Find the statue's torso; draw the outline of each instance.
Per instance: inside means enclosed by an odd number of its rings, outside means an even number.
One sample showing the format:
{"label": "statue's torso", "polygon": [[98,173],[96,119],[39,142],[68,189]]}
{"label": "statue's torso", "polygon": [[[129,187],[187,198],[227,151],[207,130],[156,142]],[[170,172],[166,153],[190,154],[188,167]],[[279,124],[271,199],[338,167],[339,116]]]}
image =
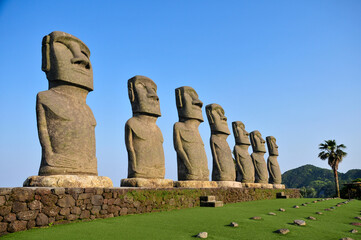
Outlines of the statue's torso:
{"label": "statue's torso", "polygon": [[128,174],[128,177],[149,178],[164,178],[165,172],[165,163],[163,145],[163,137],[161,131],[154,121],[153,123],[143,121],[137,117],[133,117],[127,121],[126,126],[130,128],[132,132],[132,146],[134,150],[135,156],[135,162],[128,165],[133,167]]}
{"label": "statue's torso", "polygon": [[[177,154],[178,167],[178,171],[180,180],[209,180],[209,173],[206,154],[203,141],[199,133],[198,128],[188,128],[185,124],[181,122],[177,122],[174,127],[174,131],[179,133],[181,144],[184,151],[188,158],[188,160],[191,166],[191,169],[187,169],[183,159]],[[190,174],[191,171],[194,174]]]}
{"label": "statue's torso", "polygon": [[210,144],[211,142],[211,147],[214,147],[214,151],[216,155],[217,156],[213,156],[213,163],[212,180],[217,181],[235,181],[236,177],[235,167],[233,159],[231,150],[226,139],[220,138],[220,137],[216,135],[212,135],[211,137]]}
{"label": "statue's torso", "polygon": [[255,182],[260,183],[268,183],[268,175],[267,166],[264,157],[264,153],[259,153],[255,152],[257,153],[252,153],[251,157],[253,161],[255,169]]}
{"label": "statue's torso", "polygon": [[252,159],[247,150],[242,149],[240,146],[236,145],[234,148],[234,154],[236,161],[238,171],[240,171],[241,177],[241,181],[244,183],[253,183],[255,180],[255,176],[254,178],[255,172],[254,166],[252,160]]}
{"label": "statue's torso", "polygon": [[80,101],[70,96],[58,93],[51,90],[38,93],[37,104],[44,109],[48,136],[51,144],[51,152],[55,155],[48,159],[42,159],[42,166],[49,166],[55,168],[69,168],[63,173],[84,173],[97,174],[97,161],[95,153],[95,130],[96,122],[91,110],[85,101]]}
{"label": "statue's torso", "polygon": [[277,160],[277,156],[269,156],[267,161],[267,165],[270,177],[270,183],[279,184],[281,184],[282,180],[282,177],[280,168]]}

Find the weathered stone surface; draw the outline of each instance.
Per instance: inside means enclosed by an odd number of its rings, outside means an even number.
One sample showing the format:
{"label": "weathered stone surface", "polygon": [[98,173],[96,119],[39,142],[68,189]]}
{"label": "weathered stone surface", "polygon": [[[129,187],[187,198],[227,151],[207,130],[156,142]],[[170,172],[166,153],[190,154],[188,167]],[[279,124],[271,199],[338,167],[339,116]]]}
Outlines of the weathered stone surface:
{"label": "weathered stone surface", "polygon": [[66,220],[73,221],[79,218],[78,215],[71,214],[65,217],[68,219]]}
{"label": "weathered stone surface", "polygon": [[241,188],[243,187],[241,182],[231,181],[216,181],[216,182],[219,188],[220,187],[227,188],[227,187],[234,188]]}
{"label": "weathered stone surface", "polygon": [[208,237],[208,233],[206,232],[201,232],[197,234],[196,237],[199,238],[203,238],[204,239]]}
{"label": "weathered stone surface", "polygon": [[285,209],[281,208],[279,208],[279,211],[283,212],[287,211]]}
{"label": "weathered stone surface", "polygon": [[67,196],[63,196],[65,197],[59,199],[57,203],[57,205],[63,208],[68,208],[74,206],[75,206],[75,201],[73,197],[68,195]]}
{"label": "weathered stone surface", "polygon": [[51,190],[53,194],[60,195],[61,195],[65,194],[66,190],[65,192],[65,188],[61,187],[56,187]]}
{"label": "weathered stone surface", "polygon": [[7,232],[8,223],[2,222],[0,222],[0,236],[2,232],[3,233]]}
{"label": "weathered stone surface", "polygon": [[25,221],[32,220],[36,219],[37,216],[39,211],[37,210],[28,210],[30,211],[25,211],[17,213],[17,219],[22,220],[27,220]]}
{"label": "weathered stone surface", "polygon": [[259,216],[255,216],[250,219],[255,220],[261,220],[263,218]]}
{"label": "weathered stone surface", "polygon": [[324,214],[321,212],[316,212],[316,214],[320,215]]}
{"label": "weathered stone surface", "polygon": [[302,204],[300,205],[302,206],[306,206],[308,205],[304,203]]}
{"label": "weathered stone surface", "polygon": [[267,166],[264,157],[265,151],[266,153],[265,145],[265,141],[262,137],[260,132],[257,130],[254,131],[250,133],[250,138],[253,151],[252,155],[251,156],[255,169],[255,182],[258,183],[263,183],[267,184],[268,182],[268,175]]}
{"label": "weathered stone surface", "polygon": [[274,215],[275,217],[276,213],[272,212],[269,212],[268,215]]}
{"label": "weathered stone surface", "polygon": [[41,208],[42,204],[39,200],[35,200],[29,203],[28,204],[29,209],[32,210],[39,210]]}
{"label": "weathered stone surface", "polygon": [[4,221],[11,222],[15,221],[16,219],[16,214],[14,213],[10,213],[4,217]]}
{"label": "weathered stone surface", "polygon": [[276,189],[285,189],[286,188],[284,184],[273,184],[273,188]]}
{"label": "weathered stone surface", "polygon": [[160,129],[156,124],[157,118],[161,116],[160,110],[159,99],[156,92],[157,88],[156,84],[149,78],[142,76],[135,76],[128,80],[128,91],[133,113],[133,117],[128,120],[125,126],[125,140],[128,153],[128,178],[141,178],[164,179],[165,171],[165,163],[163,145],[163,137]]}
{"label": "weathered stone surface", "polygon": [[71,209],[71,213],[73,214],[80,215],[81,213],[81,209],[78,207],[74,207]]}
{"label": "weathered stone surface", "polygon": [[296,206],[293,206],[293,208],[297,208],[298,210],[299,206],[298,205],[294,205]]}
{"label": "weathered stone surface", "polygon": [[11,206],[1,206],[0,209],[0,216],[5,216],[11,212]]}
{"label": "weathered stone surface", "polygon": [[26,201],[30,201],[34,200],[34,190],[29,188],[30,189],[24,188],[14,188],[12,191],[12,199],[15,201],[25,202]]}
{"label": "weathered stone surface", "polygon": [[27,229],[30,229],[35,227],[36,225],[36,221],[34,220],[29,220],[27,223]]}
{"label": "weathered stone surface", "polygon": [[272,136],[271,136],[266,137],[266,138],[269,155],[269,156],[267,160],[267,167],[269,174],[269,182],[273,184],[281,184],[282,180],[281,171],[277,160],[278,154],[279,156],[278,150],[278,146],[276,143],[276,138]]}
{"label": "weathered stone surface", "polygon": [[239,224],[235,222],[231,222],[229,225],[229,226],[234,227],[238,227],[239,225]]}
{"label": "weathered stone surface", "polygon": [[90,217],[90,211],[86,210],[82,211],[79,218],[82,219],[89,219]]}
{"label": "weathered stone surface", "polygon": [[39,213],[36,219],[36,225],[39,226],[44,226],[48,224],[49,223],[49,219],[48,216],[47,216],[43,213]]}
{"label": "weathered stone surface", "polygon": [[113,184],[110,178],[102,176],[75,175],[52,175],[50,176],[34,176],[28,177],[25,181],[23,185],[26,186],[31,186],[44,187],[51,186],[56,187],[73,188],[77,187],[80,188],[103,187],[113,187]]}
{"label": "weathered stone surface", "polygon": [[305,226],[306,224],[307,223],[303,220],[294,220],[294,224],[295,224],[299,226]]}
{"label": "weathered stone surface", "polygon": [[279,233],[284,235],[290,232],[290,230],[288,229],[283,228],[281,229],[276,230],[276,233]]}
{"label": "weathered stone surface", "polygon": [[176,101],[179,119],[179,122],[174,124],[173,133],[173,137],[174,147],[177,153],[178,177],[179,181],[193,180],[200,181],[209,181],[209,173],[206,153],[203,142],[198,129],[199,125],[203,122],[202,109],[203,103],[199,100],[198,95],[194,89],[190,87],[185,86],[175,89]]}
{"label": "weathered stone surface", "polygon": [[70,208],[62,208],[59,213],[60,215],[65,216],[69,215],[70,213]]}
{"label": "weathered stone surface", "polygon": [[359,231],[355,229],[353,229],[349,231],[352,233],[357,233]]}
{"label": "weathered stone surface", "polygon": [[357,226],[361,226],[361,223],[359,222],[353,222],[349,224],[352,224],[350,225]]}
{"label": "weathered stone surface", "polygon": [[173,186],[173,180],[167,179],[156,179],[136,178],[129,178],[127,179],[122,179],[121,182],[121,186],[124,187],[138,187],[157,188],[172,188]]}
{"label": "weathered stone surface", "polygon": [[11,192],[13,188],[0,188],[0,196],[9,195]]}
{"label": "weathered stone surface", "polygon": [[6,200],[5,196],[0,196],[0,206],[3,206],[5,204]]}
{"label": "weathered stone surface", "polygon": [[356,216],[355,219],[361,220],[361,217],[360,216]]}
{"label": "weathered stone surface", "polygon": [[213,181],[174,181],[173,184],[174,187],[185,188],[216,188],[218,187],[217,182]]}
{"label": "weathered stone surface", "polygon": [[211,131],[211,135],[210,142],[212,153],[213,160],[212,181],[236,181],[236,170],[232,155],[232,152],[226,140],[230,133],[227,122],[227,118],[225,117],[225,113],[223,109],[220,105],[216,104],[210,104],[206,106],[206,110],[207,116]]}
{"label": "weathered stone surface", "polygon": [[101,206],[94,206],[93,208],[92,206],[91,213],[94,215],[100,214],[99,213],[101,209]]}
{"label": "weathered stone surface", "polygon": [[43,208],[42,211],[44,213],[48,216],[50,217],[54,217],[60,212],[60,208],[57,206],[47,206]]}
{"label": "weathered stone surface", "polygon": [[101,195],[94,195],[93,197],[92,195],[91,202],[92,204],[96,206],[99,206],[103,204],[103,196]]}
{"label": "weathered stone surface", "polygon": [[340,240],[354,240],[354,239],[347,237],[343,237],[345,238],[341,238]]}
{"label": "weathered stone surface", "polygon": [[27,229],[27,222],[25,221],[15,221],[11,223],[9,223],[8,230],[8,231],[12,233],[12,232],[23,231]]}
{"label": "weathered stone surface", "polygon": [[244,183],[254,183],[255,179],[255,174],[254,176],[255,171],[251,156],[248,151],[250,145],[249,134],[245,129],[245,125],[240,121],[232,122],[232,127],[235,139],[236,144],[234,147],[233,154],[235,159],[237,170],[237,181]]}
{"label": "weathered stone surface", "polygon": [[316,218],[312,216],[309,216],[308,219],[312,220],[316,220]]}
{"label": "weathered stone surface", "polygon": [[12,206],[12,212],[19,213],[17,212],[26,211],[27,209],[27,204],[24,202],[14,202]]}

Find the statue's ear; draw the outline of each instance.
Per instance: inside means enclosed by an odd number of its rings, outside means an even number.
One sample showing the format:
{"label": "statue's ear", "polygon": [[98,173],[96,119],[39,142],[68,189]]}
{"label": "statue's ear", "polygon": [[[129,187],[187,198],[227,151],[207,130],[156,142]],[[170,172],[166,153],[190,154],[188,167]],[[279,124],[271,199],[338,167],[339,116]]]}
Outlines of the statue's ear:
{"label": "statue's ear", "polygon": [[133,82],[129,82],[128,88],[128,92],[129,98],[131,102],[134,102],[135,99]]}
{"label": "statue's ear", "polygon": [[42,71],[47,72],[49,72],[50,68],[50,37],[51,36],[47,35],[43,38],[42,45]]}
{"label": "statue's ear", "polygon": [[214,122],[214,118],[213,120],[212,114],[210,109],[208,109],[207,112],[207,114],[209,122],[213,124]]}
{"label": "statue's ear", "polygon": [[234,132],[235,137],[238,137],[237,125],[236,122],[232,122],[233,134]]}
{"label": "statue's ear", "polygon": [[180,89],[176,89],[175,92],[176,98],[176,102],[177,108],[181,108],[183,107],[182,102],[181,91]]}

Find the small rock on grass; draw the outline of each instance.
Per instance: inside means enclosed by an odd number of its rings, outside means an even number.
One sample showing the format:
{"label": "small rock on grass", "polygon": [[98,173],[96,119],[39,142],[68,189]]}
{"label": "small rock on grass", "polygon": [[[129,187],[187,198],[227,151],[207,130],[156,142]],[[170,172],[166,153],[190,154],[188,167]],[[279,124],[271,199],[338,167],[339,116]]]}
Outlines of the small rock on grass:
{"label": "small rock on grass", "polygon": [[201,233],[197,233],[199,234],[195,237],[199,238],[203,238],[204,239],[208,237],[208,233],[206,232],[199,232]]}
{"label": "small rock on grass", "polygon": [[307,204],[303,203],[302,206],[307,206]]}
{"label": "small rock on grass", "polygon": [[339,239],[341,240],[354,240],[352,238],[346,237],[344,238]]}
{"label": "small rock on grass", "polygon": [[313,203],[317,203],[319,201],[316,200],[314,201],[313,202]]}
{"label": "small rock on grass", "polygon": [[281,208],[279,208],[279,211],[283,212],[287,211],[285,209]]}
{"label": "small rock on grass", "polygon": [[298,207],[300,206],[297,205],[293,206],[293,208],[300,208]]}
{"label": "small rock on grass", "polygon": [[330,209],[335,209],[335,207],[330,207]]}
{"label": "small rock on grass", "polygon": [[258,216],[255,216],[250,219],[257,220],[261,220],[262,218]]}
{"label": "small rock on grass", "polygon": [[320,215],[324,214],[321,212],[316,212],[316,214]]}
{"label": "small rock on grass", "polygon": [[303,220],[294,220],[294,224],[295,224],[299,226],[305,226],[306,224],[307,223]]}
{"label": "small rock on grass", "polygon": [[360,220],[361,220],[361,217],[357,216],[357,217],[354,218]]}
{"label": "small rock on grass", "polygon": [[268,215],[272,215],[275,216],[277,214],[273,212],[269,212]]}
{"label": "small rock on grass", "polygon": [[276,233],[285,234],[289,233],[291,231],[289,229],[285,229],[284,228],[276,230]]}
{"label": "small rock on grass", "polygon": [[353,229],[349,231],[352,233],[357,233],[359,231],[355,229]]}
{"label": "small rock on grass", "polygon": [[234,227],[238,227],[239,226],[238,223],[234,222],[231,222],[229,225],[229,226]]}
{"label": "small rock on grass", "polygon": [[326,208],[328,209],[324,209],[324,211],[332,211],[332,209]]}
{"label": "small rock on grass", "polygon": [[312,220],[316,220],[316,218],[312,216],[309,216],[308,219]]}

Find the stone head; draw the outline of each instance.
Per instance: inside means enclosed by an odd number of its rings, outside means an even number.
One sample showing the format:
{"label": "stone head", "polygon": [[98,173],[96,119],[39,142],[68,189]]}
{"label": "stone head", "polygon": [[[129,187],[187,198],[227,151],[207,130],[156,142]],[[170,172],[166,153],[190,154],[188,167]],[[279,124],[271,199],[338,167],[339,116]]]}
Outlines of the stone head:
{"label": "stone head", "polygon": [[191,87],[185,86],[175,89],[176,102],[178,113],[179,119],[180,121],[188,119],[196,119],[202,122],[203,122],[202,109],[203,103],[199,100],[197,92]]}
{"label": "stone head", "polygon": [[79,39],[67,33],[58,31],[54,31],[43,38],[42,47],[42,70],[46,73],[48,81],[61,81],[76,85],[91,91],[93,90],[93,70],[89,59],[90,55],[90,52],[87,46]]}
{"label": "stone head", "polygon": [[230,133],[227,122],[227,119],[224,114],[225,114],[224,110],[220,105],[216,104],[210,104],[206,106],[206,112],[208,120],[210,125],[211,131],[213,133],[223,133],[229,135],[230,135]]}
{"label": "stone head", "polygon": [[234,121],[236,122],[232,122],[232,126],[233,132],[235,139],[236,144],[249,145],[250,145],[249,134],[245,129],[245,125],[240,121]]}
{"label": "stone head", "polygon": [[265,153],[266,152],[265,145],[265,141],[262,137],[261,133],[257,130],[254,131],[250,133],[250,138],[253,151],[254,152],[261,152]]}
{"label": "stone head", "polygon": [[278,156],[279,155],[278,150],[278,145],[276,143],[276,138],[272,136],[267,136],[266,138],[268,150],[269,151],[269,155],[276,156]]}
{"label": "stone head", "polygon": [[157,86],[150,78],[143,76],[137,75],[128,80],[128,92],[130,101],[132,106],[133,116],[140,114],[145,114],[159,117],[161,115],[160,108],[159,99],[157,95]]}

